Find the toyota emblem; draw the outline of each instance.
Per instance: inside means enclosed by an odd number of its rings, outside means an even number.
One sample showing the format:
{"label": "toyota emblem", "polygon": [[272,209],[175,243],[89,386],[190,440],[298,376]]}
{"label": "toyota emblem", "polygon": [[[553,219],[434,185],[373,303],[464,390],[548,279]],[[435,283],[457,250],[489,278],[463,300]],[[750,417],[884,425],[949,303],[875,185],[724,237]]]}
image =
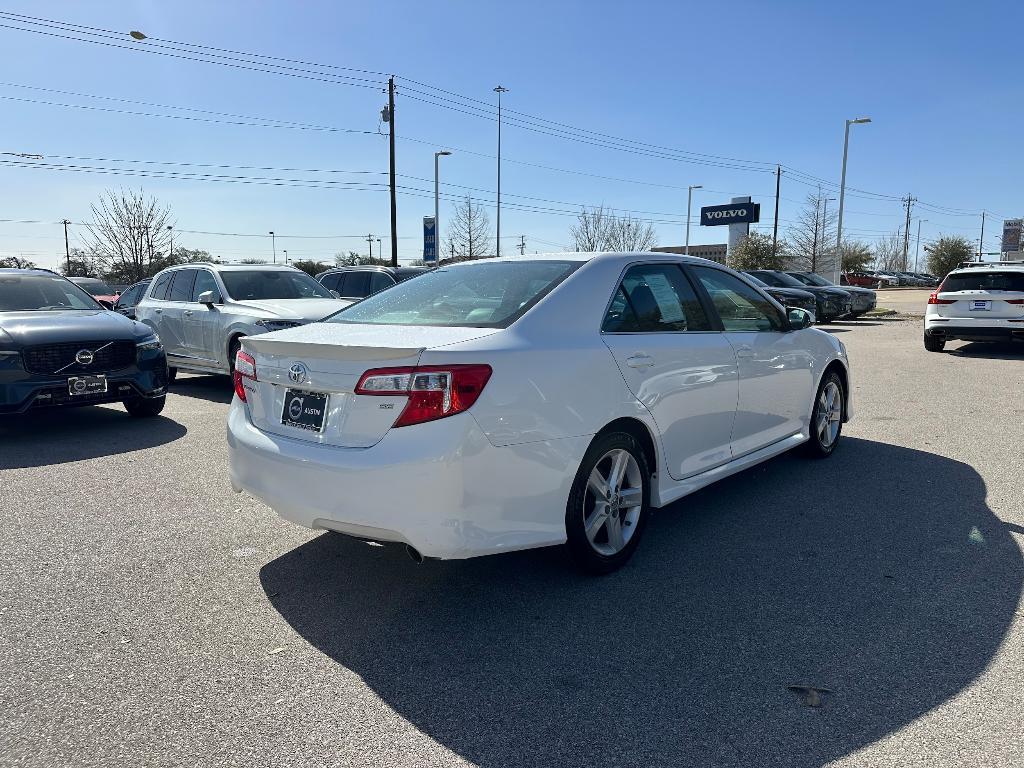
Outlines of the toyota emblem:
{"label": "toyota emblem", "polygon": [[93,351],[86,349],[82,349],[75,354],[75,361],[82,366],[87,366],[93,363],[94,359],[94,355]]}
{"label": "toyota emblem", "polygon": [[306,366],[302,362],[297,362],[288,369],[288,377],[291,382],[297,384],[301,383],[305,381],[308,373]]}

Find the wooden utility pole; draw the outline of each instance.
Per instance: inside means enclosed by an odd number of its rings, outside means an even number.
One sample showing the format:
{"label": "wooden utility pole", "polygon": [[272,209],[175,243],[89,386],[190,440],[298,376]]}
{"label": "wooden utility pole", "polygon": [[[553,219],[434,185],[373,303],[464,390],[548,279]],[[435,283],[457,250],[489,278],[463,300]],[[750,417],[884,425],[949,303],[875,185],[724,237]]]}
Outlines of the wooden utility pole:
{"label": "wooden utility pole", "polygon": [[64,231],[66,255],[66,274],[70,274],[71,268],[68,234],[67,226],[72,223],[66,219],[61,222],[64,226]]}
{"label": "wooden utility pole", "polygon": [[398,261],[396,183],[395,150],[395,111],[394,88],[394,77],[390,76],[388,82],[388,105],[390,130],[389,135],[389,145],[390,165],[389,169],[390,195],[391,257],[392,267],[398,267]]}
{"label": "wooden utility pole", "polygon": [[979,241],[979,245],[978,262],[983,261],[983,250],[984,252],[983,243],[984,238],[985,218],[986,213],[983,209],[982,215],[981,230]]}
{"label": "wooden utility pole", "polygon": [[781,175],[782,172],[781,165],[778,165],[776,173],[777,179],[776,185],[775,206],[773,232],[773,257],[777,257],[777,241],[779,214],[780,189]]}
{"label": "wooden utility pole", "polygon": [[912,206],[916,199],[909,194],[902,200],[906,208],[906,221],[904,235],[904,243],[902,265],[902,271],[907,271],[908,264],[909,244],[909,236]]}

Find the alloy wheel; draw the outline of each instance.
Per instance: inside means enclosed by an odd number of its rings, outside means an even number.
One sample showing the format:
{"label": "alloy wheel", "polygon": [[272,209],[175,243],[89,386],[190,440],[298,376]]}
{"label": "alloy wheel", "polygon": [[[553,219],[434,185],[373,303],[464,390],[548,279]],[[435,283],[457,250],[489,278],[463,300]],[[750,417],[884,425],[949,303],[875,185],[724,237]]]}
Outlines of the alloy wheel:
{"label": "alloy wheel", "polygon": [[828,381],[822,389],[818,403],[815,427],[818,439],[822,447],[828,449],[837,439],[841,424],[842,410],[842,399],[839,387],[835,381]]}
{"label": "alloy wheel", "polygon": [[596,464],[591,472],[587,482],[584,513],[584,527],[586,536],[592,548],[601,555],[612,556],[623,550],[635,533],[643,502],[643,478],[639,464],[629,451],[622,449],[613,449],[605,454]]}

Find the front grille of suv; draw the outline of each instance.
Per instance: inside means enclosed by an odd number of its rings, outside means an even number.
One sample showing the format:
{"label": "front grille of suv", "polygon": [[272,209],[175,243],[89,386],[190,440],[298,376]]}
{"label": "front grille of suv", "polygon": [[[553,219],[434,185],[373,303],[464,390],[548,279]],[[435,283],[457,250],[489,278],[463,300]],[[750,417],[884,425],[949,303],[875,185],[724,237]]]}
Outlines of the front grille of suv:
{"label": "front grille of suv", "polygon": [[[22,355],[26,370],[32,373],[65,375],[110,373],[127,367],[134,363],[136,358],[136,344],[132,341],[89,341],[35,346],[24,349]],[[76,355],[85,349],[93,353],[93,360],[88,364],[76,363]]]}

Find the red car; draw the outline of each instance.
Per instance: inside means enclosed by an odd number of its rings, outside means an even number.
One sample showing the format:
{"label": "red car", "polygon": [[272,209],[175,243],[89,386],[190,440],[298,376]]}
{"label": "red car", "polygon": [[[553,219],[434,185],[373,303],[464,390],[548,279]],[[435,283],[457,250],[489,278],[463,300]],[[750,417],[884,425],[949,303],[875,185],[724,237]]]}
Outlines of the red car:
{"label": "red car", "polygon": [[861,272],[841,273],[840,285],[846,285],[870,288],[874,289],[879,287],[881,282],[877,277]]}
{"label": "red car", "polygon": [[118,294],[106,283],[102,280],[98,278],[78,277],[70,277],[69,280],[77,285],[91,295],[102,305],[107,309],[111,309],[118,298]]}

